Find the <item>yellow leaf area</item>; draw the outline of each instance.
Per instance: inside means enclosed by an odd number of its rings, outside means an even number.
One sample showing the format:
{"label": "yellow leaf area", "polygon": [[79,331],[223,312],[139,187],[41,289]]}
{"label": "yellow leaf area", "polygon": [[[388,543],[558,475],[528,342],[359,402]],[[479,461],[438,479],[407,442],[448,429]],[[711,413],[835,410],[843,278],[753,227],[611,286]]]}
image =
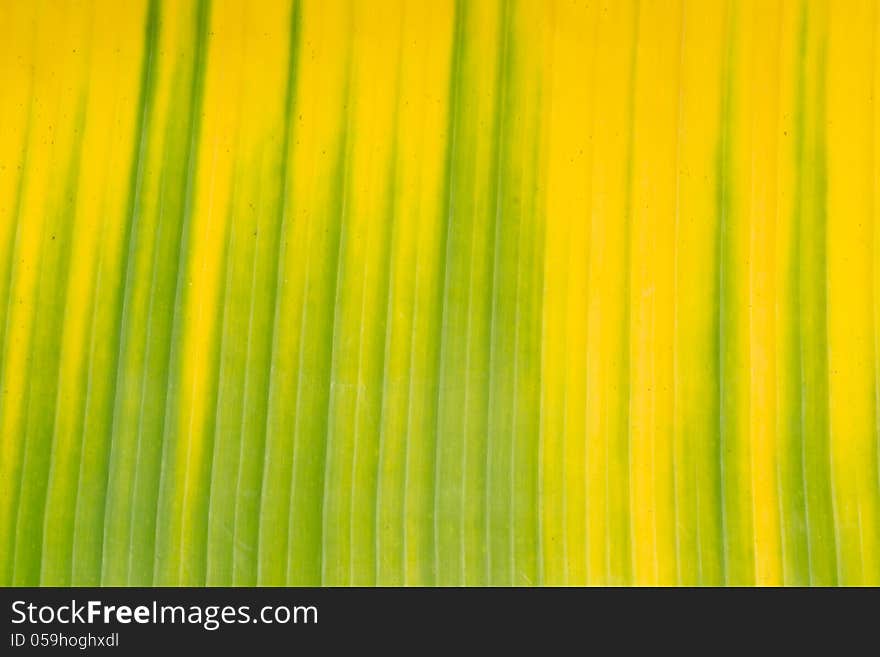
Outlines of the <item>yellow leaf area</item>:
{"label": "yellow leaf area", "polygon": [[880,230],[880,4],[870,0],[7,0],[0,3],[0,585],[880,585],[880,343]]}

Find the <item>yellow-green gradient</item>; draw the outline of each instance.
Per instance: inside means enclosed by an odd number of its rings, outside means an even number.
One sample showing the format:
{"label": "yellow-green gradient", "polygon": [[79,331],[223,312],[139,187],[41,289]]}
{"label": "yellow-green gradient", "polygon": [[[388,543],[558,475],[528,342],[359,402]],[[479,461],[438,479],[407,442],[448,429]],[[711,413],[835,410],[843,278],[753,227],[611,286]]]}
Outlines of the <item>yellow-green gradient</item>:
{"label": "yellow-green gradient", "polygon": [[880,585],[880,1],[858,0],[0,0],[0,585]]}

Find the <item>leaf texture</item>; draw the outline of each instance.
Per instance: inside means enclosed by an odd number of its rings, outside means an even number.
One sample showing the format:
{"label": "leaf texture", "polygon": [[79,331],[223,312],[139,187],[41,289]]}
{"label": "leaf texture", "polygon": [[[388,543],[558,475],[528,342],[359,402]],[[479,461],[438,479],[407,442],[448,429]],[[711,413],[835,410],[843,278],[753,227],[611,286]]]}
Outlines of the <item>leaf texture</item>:
{"label": "leaf texture", "polygon": [[4,0],[0,13],[0,585],[880,585],[880,233],[876,223],[880,184],[880,5],[873,0],[433,0],[34,0]]}

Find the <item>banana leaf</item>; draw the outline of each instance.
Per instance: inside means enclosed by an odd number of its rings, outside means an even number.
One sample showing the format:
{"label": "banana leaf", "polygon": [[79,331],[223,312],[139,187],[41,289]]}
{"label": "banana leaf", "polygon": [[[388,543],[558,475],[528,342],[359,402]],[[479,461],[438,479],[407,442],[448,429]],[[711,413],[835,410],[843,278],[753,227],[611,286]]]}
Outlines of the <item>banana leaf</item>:
{"label": "banana leaf", "polygon": [[880,3],[863,0],[0,0],[0,585],[878,585],[880,572]]}

